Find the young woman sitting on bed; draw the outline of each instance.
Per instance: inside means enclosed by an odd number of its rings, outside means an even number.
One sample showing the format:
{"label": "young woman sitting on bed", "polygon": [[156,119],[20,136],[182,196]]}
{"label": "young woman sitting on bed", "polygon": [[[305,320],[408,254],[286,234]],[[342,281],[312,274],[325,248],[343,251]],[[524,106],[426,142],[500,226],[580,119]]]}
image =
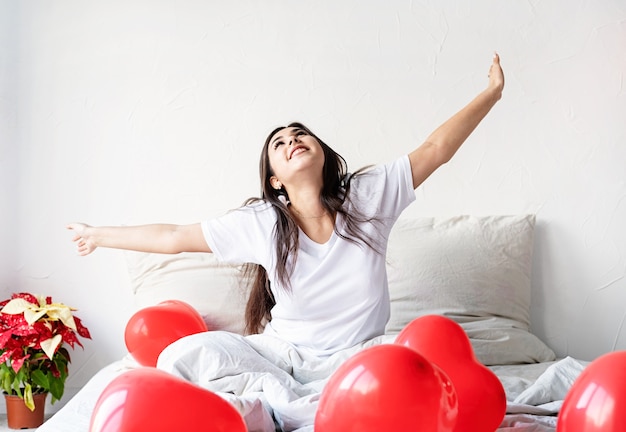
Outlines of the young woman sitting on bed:
{"label": "young woman sitting on bed", "polygon": [[80,255],[88,255],[99,246],[157,253],[212,252],[221,260],[231,263],[246,263],[255,280],[245,313],[248,337],[222,332],[212,332],[185,337],[166,348],[159,358],[158,367],[194,382],[230,400],[241,412],[250,430],[293,430],[313,425],[318,399],[325,382],[341,362],[359,350],[380,342],[390,311],[385,264],[385,249],[391,228],[403,210],[415,199],[414,190],[441,165],[447,162],[500,98],[505,82],[499,59],[496,53],[489,70],[489,85],[464,108],[440,126],[418,148],[390,163],[348,174],[345,160],[302,124],[296,123],[275,129],[267,138],[260,159],[262,197],[248,200],[244,206],[219,218],[190,225],[159,224],[128,227],[94,227],[79,223],[69,224]]}

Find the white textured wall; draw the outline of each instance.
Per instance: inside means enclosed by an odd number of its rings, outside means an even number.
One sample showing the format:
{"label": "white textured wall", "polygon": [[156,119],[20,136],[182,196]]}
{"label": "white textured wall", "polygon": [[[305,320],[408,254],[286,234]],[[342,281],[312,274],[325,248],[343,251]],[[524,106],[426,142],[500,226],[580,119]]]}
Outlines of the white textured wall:
{"label": "white textured wall", "polygon": [[416,215],[537,213],[538,221],[533,304],[533,330],[560,354],[589,360],[612,349],[626,349],[626,173],[626,6],[623,0],[570,1],[499,0],[449,1],[169,1],[0,0],[1,154],[0,276],[2,288],[43,292],[76,307],[95,338],[75,353],[69,387],[78,387],[100,367],[124,353],[123,330],[133,308],[121,252],[102,250],[87,258],[78,258],[63,226],[74,219],[94,224],[130,224],[161,221],[187,223],[220,214],[258,192],[257,161],[264,136],[275,126],[295,119],[305,122],[349,160],[351,168],[392,159],[413,149],[437,126],[484,88],[493,49],[500,52],[507,79],[504,97],[455,158],[418,190],[418,200],[407,212]]}
{"label": "white textured wall", "polygon": [[17,80],[17,69],[15,65],[17,58],[17,50],[15,50],[16,32],[15,14],[17,3],[0,3],[0,14],[0,296],[4,296],[17,282],[15,269],[16,265],[15,252],[17,241],[17,213],[16,208],[18,196],[17,191],[17,157],[18,153],[17,144],[17,94],[16,90]]}

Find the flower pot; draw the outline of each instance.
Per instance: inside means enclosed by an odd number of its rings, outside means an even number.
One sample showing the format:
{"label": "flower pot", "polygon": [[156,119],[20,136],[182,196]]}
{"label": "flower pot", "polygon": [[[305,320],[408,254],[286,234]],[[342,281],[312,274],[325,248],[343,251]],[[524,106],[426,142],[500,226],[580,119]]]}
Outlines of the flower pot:
{"label": "flower pot", "polygon": [[41,393],[33,395],[36,410],[32,411],[24,404],[24,400],[18,396],[5,394],[8,427],[11,429],[23,429],[36,428],[42,425],[44,421],[45,404],[47,395],[47,393]]}

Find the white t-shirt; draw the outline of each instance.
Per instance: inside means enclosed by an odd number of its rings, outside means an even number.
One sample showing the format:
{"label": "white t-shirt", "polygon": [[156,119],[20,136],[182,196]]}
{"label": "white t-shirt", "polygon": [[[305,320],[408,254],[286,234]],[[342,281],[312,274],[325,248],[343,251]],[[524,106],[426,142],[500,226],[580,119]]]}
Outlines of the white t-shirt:
{"label": "white t-shirt", "polygon": [[[267,270],[276,304],[271,311],[272,319],[263,333],[279,337],[318,356],[325,356],[383,334],[390,312],[385,256],[388,237],[392,227],[400,214],[415,199],[409,157],[405,156],[389,164],[377,166],[353,179],[350,190],[350,204],[346,204],[348,213],[351,205],[359,208],[362,213],[376,217],[379,223],[366,223],[362,228],[379,241],[381,254],[364,245],[344,240],[334,232],[325,244],[316,243],[300,230],[298,256],[291,277],[291,288],[284,288],[276,278],[275,263],[274,227],[277,219],[276,212],[268,202],[261,202],[240,208],[215,219],[202,222],[202,227],[207,243],[219,260],[231,263],[258,263]],[[339,231],[343,233],[344,219],[338,214],[336,224]]]}

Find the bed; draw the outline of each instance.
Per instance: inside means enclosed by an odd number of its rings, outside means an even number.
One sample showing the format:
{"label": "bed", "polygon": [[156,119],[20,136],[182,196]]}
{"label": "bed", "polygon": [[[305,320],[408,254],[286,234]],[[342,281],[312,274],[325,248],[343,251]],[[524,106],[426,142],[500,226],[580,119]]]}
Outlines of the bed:
{"label": "bed", "polygon": [[[587,363],[570,357],[557,359],[553,351],[530,331],[530,303],[532,259],[535,215],[429,217],[400,218],[390,235],[387,259],[391,308],[391,316],[383,340],[389,343],[410,322],[417,317],[434,314],[446,316],[460,324],[469,337],[477,359],[497,375],[506,391],[507,411],[498,431],[555,432],[558,412],[567,392]],[[240,267],[219,264],[211,254],[193,254],[165,255],[125,252],[131,285],[138,308],[156,304],[164,300],[177,299],[193,305],[202,315],[210,328],[242,333],[246,291],[242,288]],[[41,432],[87,432],[96,400],[110,381],[129,370],[140,367],[129,355],[105,367],[96,374],[74,398],[36,431]],[[299,432],[312,431],[313,427],[304,427]],[[255,425],[248,425],[250,431],[255,430]]]}

